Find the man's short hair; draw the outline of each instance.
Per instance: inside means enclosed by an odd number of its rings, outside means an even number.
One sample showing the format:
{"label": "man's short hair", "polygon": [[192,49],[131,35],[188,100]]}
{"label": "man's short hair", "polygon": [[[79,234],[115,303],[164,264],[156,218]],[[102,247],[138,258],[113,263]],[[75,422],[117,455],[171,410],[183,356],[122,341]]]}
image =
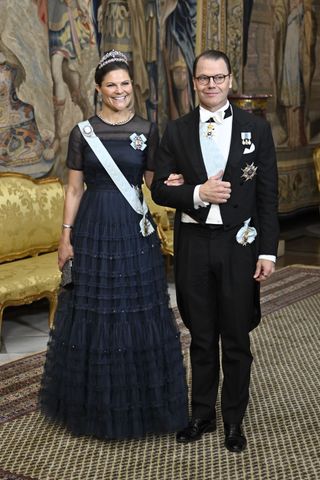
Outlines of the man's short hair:
{"label": "man's short hair", "polygon": [[231,74],[231,64],[229,59],[227,55],[223,52],[218,50],[209,49],[204,51],[197,56],[194,61],[193,68],[193,77],[197,76],[196,75],[196,71],[198,62],[200,58],[202,58],[216,60],[223,59],[226,64],[228,70],[228,74]]}

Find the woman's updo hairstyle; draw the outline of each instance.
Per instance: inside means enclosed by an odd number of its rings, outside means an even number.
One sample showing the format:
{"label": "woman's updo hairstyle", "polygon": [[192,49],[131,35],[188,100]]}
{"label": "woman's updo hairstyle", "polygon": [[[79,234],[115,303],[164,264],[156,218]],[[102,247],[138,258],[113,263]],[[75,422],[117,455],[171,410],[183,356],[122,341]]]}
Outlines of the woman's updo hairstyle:
{"label": "woman's updo hairstyle", "polygon": [[95,74],[95,83],[100,86],[101,86],[103,80],[106,74],[113,70],[122,69],[128,72],[130,77],[130,70],[128,60],[125,54],[119,51],[112,50],[105,53],[101,59],[96,69]]}

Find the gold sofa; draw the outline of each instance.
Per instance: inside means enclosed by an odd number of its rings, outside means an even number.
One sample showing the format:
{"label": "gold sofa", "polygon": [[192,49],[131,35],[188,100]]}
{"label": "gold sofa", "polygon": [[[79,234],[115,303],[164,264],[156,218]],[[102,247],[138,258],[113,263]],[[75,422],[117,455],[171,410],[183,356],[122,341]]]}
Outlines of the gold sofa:
{"label": "gold sofa", "polygon": [[57,265],[57,248],[61,231],[64,197],[64,187],[58,178],[49,177],[44,179],[36,180],[25,175],[13,173],[0,173],[0,316],[0,333],[4,308],[8,306],[27,304],[42,298],[48,298],[50,306],[49,311],[49,326],[52,327],[57,303],[57,297],[61,274]]}
{"label": "gold sofa", "polygon": [[174,254],[173,245],[173,221],[175,213],[175,209],[167,207],[160,206],[153,201],[150,191],[144,183],[142,186],[143,195],[148,206],[149,210],[152,215],[154,220],[157,225],[157,230],[161,243],[161,247],[162,253],[166,256],[167,260],[167,267],[171,258]]}

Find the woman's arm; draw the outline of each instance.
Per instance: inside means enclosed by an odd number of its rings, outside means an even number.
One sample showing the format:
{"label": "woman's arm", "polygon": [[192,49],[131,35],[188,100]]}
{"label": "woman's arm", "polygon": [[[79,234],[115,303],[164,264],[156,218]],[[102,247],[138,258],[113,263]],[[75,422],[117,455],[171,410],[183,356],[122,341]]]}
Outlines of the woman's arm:
{"label": "woman's arm", "polygon": [[62,233],[60,239],[58,250],[58,261],[59,269],[61,270],[63,266],[68,259],[73,257],[73,248],[71,244],[71,233],[78,210],[81,198],[84,192],[83,173],[82,171],[74,170],[69,169],[68,182],[64,206]]}
{"label": "woman's arm", "polygon": [[[168,186],[179,186],[184,184],[184,179],[182,174],[175,174],[173,173],[169,175],[168,179],[163,182]],[[150,190],[154,174],[154,172],[147,170],[146,170],[144,174],[145,183]]]}
{"label": "woman's arm", "polygon": [[145,183],[149,189],[150,189],[154,174],[154,172],[149,170],[146,170],[144,173],[144,179]]}

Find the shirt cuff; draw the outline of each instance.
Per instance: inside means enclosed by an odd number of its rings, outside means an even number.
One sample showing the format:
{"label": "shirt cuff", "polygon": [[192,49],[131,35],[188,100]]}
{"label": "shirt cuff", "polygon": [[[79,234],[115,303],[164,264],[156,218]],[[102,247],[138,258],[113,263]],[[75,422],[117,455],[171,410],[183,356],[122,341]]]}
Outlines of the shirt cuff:
{"label": "shirt cuff", "polygon": [[259,255],[259,259],[269,260],[275,263],[276,263],[276,256],[272,255],[266,255],[262,254],[264,255]]}
{"label": "shirt cuff", "polygon": [[194,204],[194,208],[197,209],[200,207],[205,207],[209,205],[209,202],[205,202],[201,200],[200,196],[199,191],[201,185],[197,185],[194,190],[193,198]]}

